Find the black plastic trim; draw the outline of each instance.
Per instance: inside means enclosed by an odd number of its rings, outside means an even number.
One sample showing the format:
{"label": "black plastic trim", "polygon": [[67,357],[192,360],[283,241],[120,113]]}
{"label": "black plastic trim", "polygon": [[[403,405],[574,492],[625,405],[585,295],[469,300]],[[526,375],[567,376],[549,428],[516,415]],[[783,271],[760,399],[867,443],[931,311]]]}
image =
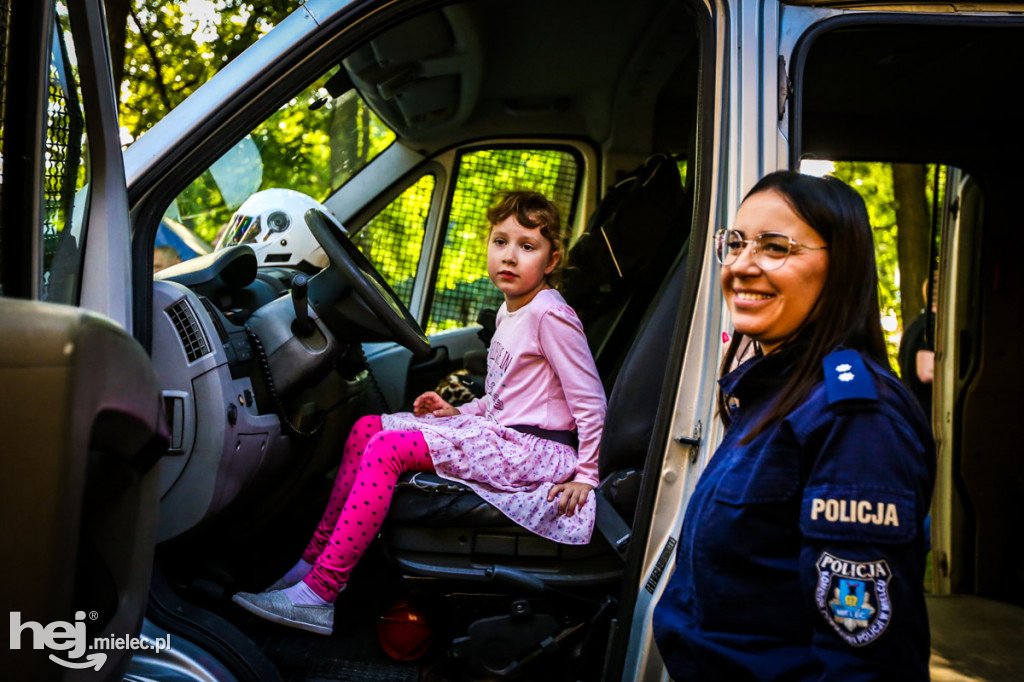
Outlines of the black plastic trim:
{"label": "black plastic trim", "polygon": [[48,87],[47,69],[55,14],[53,2],[12,2],[9,21],[8,52],[3,57],[6,61],[6,102],[17,106],[6,106],[4,110],[3,160],[3,200],[0,204],[0,283],[4,296],[30,299],[39,295],[38,283],[42,266],[41,228],[43,217],[43,185],[44,167],[43,150],[47,126],[46,107]]}
{"label": "black plastic trim", "polygon": [[827,18],[809,28],[801,35],[793,49],[789,76],[792,88],[789,123],[789,164],[792,169],[798,168],[802,151],[803,74],[809,52],[819,38],[838,29],[863,26],[910,27],[1002,28],[1024,26],[1024,17],[998,16],[965,16],[961,14],[944,15],[900,14],[876,12],[867,12]]}
{"label": "black plastic trim", "polygon": [[232,624],[215,614],[189,603],[176,594],[157,563],[154,568],[146,617],[155,624],[194,643],[212,655],[235,675],[239,682],[284,682],[276,667],[255,642]]}

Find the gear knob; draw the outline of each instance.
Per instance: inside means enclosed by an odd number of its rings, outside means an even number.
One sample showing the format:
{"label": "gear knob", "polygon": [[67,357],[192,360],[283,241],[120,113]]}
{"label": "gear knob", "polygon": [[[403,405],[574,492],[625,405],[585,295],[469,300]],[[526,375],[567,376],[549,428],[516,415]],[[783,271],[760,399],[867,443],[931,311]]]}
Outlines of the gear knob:
{"label": "gear knob", "polygon": [[304,339],[310,336],[316,331],[308,312],[307,295],[309,278],[303,274],[296,274],[293,278],[291,284],[291,296],[295,315],[295,319],[292,325],[293,332]]}

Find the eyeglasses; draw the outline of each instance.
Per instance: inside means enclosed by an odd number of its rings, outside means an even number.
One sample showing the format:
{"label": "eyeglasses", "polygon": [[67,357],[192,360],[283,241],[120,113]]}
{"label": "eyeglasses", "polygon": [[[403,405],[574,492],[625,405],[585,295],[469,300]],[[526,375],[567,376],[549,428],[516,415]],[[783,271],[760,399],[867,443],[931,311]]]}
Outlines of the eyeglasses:
{"label": "eyeglasses", "polygon": [[749,243],[753,246],[752,257],[754,262],[761,270],[768,271],[780,268],[786,261],[794,246],[812,250],[828,249],[828,245],[816,247],[799,243],[787,235],[773,232],[761,233],[753,239],[744,239],[745,235],[738,230],[719,229],[714,236],[716,259],[723,265],[731,265],[737,261],[740,255]]}

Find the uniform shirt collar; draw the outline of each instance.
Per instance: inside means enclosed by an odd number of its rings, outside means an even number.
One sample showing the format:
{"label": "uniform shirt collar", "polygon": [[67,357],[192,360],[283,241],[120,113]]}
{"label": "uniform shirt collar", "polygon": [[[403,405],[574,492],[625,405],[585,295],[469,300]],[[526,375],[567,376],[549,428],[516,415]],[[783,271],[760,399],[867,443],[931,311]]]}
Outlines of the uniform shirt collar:
{"label": "uniform shirt collar", "polygon": [[785,346],[777,352],[764,356],[759,349],[755,356],[745,361],[733,370],[719,379],[719,386],[726,395],[738,395],[756,386],[769,385],[778,385],[790,372],[807,349],[807,344],[798,340]]}

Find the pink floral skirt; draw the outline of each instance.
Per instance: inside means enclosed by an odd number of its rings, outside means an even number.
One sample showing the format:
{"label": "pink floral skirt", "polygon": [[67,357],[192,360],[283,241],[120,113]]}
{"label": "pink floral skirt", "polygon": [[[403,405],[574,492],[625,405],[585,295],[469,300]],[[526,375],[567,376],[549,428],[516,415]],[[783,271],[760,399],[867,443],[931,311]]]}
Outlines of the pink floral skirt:
{"label": "pink floral skirt", "polygon": [[596,515],[596,498],[592,492],[583,508],[571,517],[557,514],[557,499],[549,503],[547,495],[551,485],[570,480],[576,471],[577,451],[570,446],[516,431],[483,417],[460,415],[440,418],[428,417],[418,418],[408,412],[381,416],[384,430],[420,431],[426,441],[437,474],[444,478],[462,483],[519,525],[543,537],[563,544],[580,545],[590,542]]}

